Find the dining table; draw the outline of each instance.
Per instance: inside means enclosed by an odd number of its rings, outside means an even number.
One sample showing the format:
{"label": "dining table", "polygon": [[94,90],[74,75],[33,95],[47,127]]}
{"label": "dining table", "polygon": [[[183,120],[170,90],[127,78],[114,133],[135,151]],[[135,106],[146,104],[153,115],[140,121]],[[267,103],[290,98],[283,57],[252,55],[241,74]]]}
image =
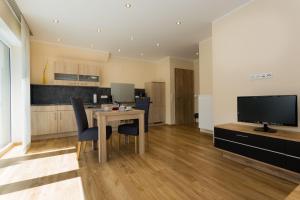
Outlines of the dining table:
{"label": "dining table", "polygon": [[142,155],[145,153],[145,143],[144,122],[144,115],[145,111],[143,110],[134,109],[122,111],[118,110],[110,110],[106,111],[102,109],[99,109],[94,111],[93,115],[93,119],[97,119],[98,133],[98,159],[100,164],[103,164],[107,162],[107,153],[106,132],[106,126],[110,122],[114,121],[129,120],[138,119],[139,123],[139,154]]}

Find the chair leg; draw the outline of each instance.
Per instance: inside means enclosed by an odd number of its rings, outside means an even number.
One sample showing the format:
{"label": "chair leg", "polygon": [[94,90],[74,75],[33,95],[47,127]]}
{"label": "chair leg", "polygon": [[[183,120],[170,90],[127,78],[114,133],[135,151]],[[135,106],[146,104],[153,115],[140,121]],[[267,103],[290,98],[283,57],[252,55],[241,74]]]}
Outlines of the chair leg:
{"label": "chair leg", "polygon": [[137,155],[138,151],[138,136],[134,136],[135,142],[135,152]]}
{"label": "chair leg", "polygon": [[85,152],[86,148],[86,143],[88,142],[84,141],[83,144],[83,152]]}
{"label": "chair leg", "polygon": [[77,158],[79,161],[81,149],[81,143],[80,140],[77,144]]}

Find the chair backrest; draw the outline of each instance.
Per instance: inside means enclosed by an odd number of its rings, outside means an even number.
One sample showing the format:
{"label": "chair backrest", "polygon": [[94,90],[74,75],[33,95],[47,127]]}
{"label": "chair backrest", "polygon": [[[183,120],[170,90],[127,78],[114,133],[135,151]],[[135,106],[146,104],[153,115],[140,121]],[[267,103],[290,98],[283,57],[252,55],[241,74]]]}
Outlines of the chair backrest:
{"label": "chair backrest", "polygon": [[[138,109],[143,110],[145,111],[144,118],[144,124],[145,130],[143,131],[148,132],[149,111],[150,103],[150,98],[148,97],[144,97],[142,98],[137,98],[136,101],[135,108]],[[138,121],[137,121],[134,123],[138,123]]]}
{"label": "chair backrest", "polygon": [[80,134],[87,129],[88,129],[88,122],[86,114],[84,107],[83,102],[81,98],[73,97],[71,97],[71,101],[75,114],[77,125],[78,130],[78,134]]}

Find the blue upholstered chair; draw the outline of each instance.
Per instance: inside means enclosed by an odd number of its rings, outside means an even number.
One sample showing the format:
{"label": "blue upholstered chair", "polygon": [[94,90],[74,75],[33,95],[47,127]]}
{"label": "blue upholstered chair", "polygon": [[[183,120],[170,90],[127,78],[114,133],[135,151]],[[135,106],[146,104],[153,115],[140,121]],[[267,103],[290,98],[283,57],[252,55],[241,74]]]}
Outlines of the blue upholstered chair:
{"label": "blue upholstered chair", "polygon": [[[128,124],[123,124],[118,127],[118,133],[121,134],[123,134],[127,136],[134,136],[135,138],[135,150],[136,154],[138,150],[138,145],[139,127],[139,123],[137,119],[132,123]],[[143,110],[145,111],[144,118],[144,131],[146,134],[147,140],[147,144],[149,144],[148,124],[149,113],[150,99],[149,97],[148,97],[144,97],[146,98],[142,98],[136,99],[136,103],[135,108],[138,109]],[[119,136],[119,144],[120,142],[120,135]]]}
{"label": "blue upholstered chair", "polygon": [[[83,148],[85,151],[86,142],[88,141],[92,141],[93,143],[98,140],[98,127],[89,128],[88,123],[87,117],[82,100],[79,98],[71,97],[71,101],[75,114],[77,124],[78,132],[78,136],[77,153],[77,157],[79,160],[81,148],[81,144],[83,143]],[[110,126],[106,126],[106,140],[110,140],[112,133],[112,127]]]}

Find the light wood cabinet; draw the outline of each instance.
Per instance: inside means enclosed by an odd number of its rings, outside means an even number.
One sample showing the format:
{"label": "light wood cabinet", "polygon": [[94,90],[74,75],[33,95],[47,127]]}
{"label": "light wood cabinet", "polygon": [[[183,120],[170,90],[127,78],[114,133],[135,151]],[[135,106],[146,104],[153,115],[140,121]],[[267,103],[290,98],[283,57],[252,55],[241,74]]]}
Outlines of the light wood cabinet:
{"label": "light wood cabinet", "polygon": [[93,118],[92,113],[93,115],[93,109],[87,109],[85,110],[86,112],[87,118],[89,127],[93,127]]}
{"label": "light wood cabinet", "polygon": [[100,86],[100,66],[97,64],[90,63],[86,63],[82,62],[82,63],[70,60],[59,60],[54,62],[53,81],[54,85],[71,85],[76,86],[74,85],[85,86]]}
{"label": "light wood cabinet", "polygon": [[93,76],[95,75],[99,75],[99,71],[100,67],[96,65],[90,64],[79,64],[79,74],[82,75],[89,75]]}
{"label": "light wood cabinet", "polygon": [[150,104],[149,117],[149,122],[150,124],[159,123],[164,123],[165,121],[165,83],[163,82],[147,82],[149,83],[145,83],[145,88],[147,96],[150,97],[150,101],[153,102]]}
{"label": "light wood cabinet", "polygon": [[55,66],[54,71],[55,73],[66,74],[78,74],[78,64],[75,62],[64,60],[60,60],[62,61],[55,61]]}
{"label": "light wood cabinet", "polygon": [[[32,135],[46,135],[62,133],[68,133],[77,132],[77,127],[75,115],[73,109],[71,105],[64,105],[60,106],[31,106],[31,119]],[[93,112],[93,109],[86,109],[87,119],[88,119],[89,127],[93,127],[93,120],[92,116]]]}
{"label": "light wood cabinet", "polygon": [[32,108],[31,119],[31,125],[32,135],[43,135],[57,133],[58,129],[57,124],[57,118],[58,120],[56,109],[55,107],[49,107],[45,108],[41,107],[37,107],[33,109]]}
{"label": "light wood cabinet", "polygon": [[77,130],[76,120],[75,118],[74,111],[58,111],[58,131],[59,133],[74,132]]}

